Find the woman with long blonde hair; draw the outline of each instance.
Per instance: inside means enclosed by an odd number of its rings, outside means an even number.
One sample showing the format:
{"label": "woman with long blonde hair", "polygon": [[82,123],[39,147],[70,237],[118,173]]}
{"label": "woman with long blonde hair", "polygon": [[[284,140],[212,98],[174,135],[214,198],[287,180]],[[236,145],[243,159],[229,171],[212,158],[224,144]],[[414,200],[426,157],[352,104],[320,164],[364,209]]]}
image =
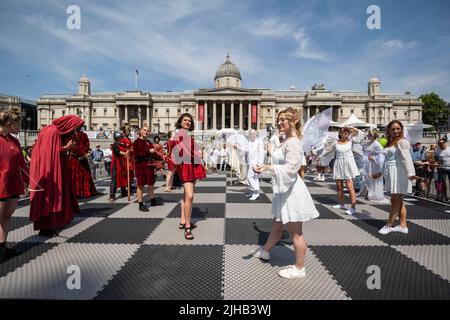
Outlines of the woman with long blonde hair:
{"label": "woman with long blonde hair", "polygon": [[277,119],[277,124],[280,132],[286,134],[286,140],[276,149],[272,152],[273,165],[261,165],[252,168],[256,173],[269,172],[273,177],[273,190],[274,194],[272,204],[272,214],[274,218],[271,231],[265,244],[254,252],[254,256],[264,260],[270,260],[269,253],[281,238],[284,225],[286,225],[293,242],[295,258],[295,264],[279,271],[279,276],[286,278],[300,278],[306,276],[305,263],[305,257],[307,246],[302,230],[303,222],[319,217],[319,213],[316,208],[309,192],[303,180],[298,173],[302,165],[302,159],[304,155],[301,137],[300,125],[300,116],[297,110],[291,108],[279,112]]}

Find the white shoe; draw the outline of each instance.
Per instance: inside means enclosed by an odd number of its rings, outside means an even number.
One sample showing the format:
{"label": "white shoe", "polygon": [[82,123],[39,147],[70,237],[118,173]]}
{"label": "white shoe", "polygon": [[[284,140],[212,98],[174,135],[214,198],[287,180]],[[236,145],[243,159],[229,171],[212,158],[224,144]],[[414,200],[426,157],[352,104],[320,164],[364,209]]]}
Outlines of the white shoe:
{"label": "white shoe", "polygon": [[271,258],[269,252],[266,251],[261,248],[263,247],[259,247],[253,254],[253,257],[259,258],[266,261],[270,259]]}
{"label": "white shoe", "polygon": [[313,181],[320,181],[321,179],[321,177],[319,176],[315,176],[317,177],[313,178]]}
{"label": "white shoe", "polygon": [[325,181],[325,177],[323,176],[322,176],[319,181]]}
{"label": "white shoe", "polygon": [[260,196],[260,194],[254,194],[248,199],[252,201],[253,201],[257,200]]}
{"label": "white shoe", "polygon": [[385,235],[393,231],[391,227],[386,226],[382,226],[384,227],[382,228],[377,232],[380,234]]}
{"label": "white shoe", "polygon": [[287,268],[279,271],[278,274],[280,276],[284,278],[290,279],[295,278],[301,278],[306,276],[305,266],[301,269],[299,269],[294,265],[292,265]]}
{"label": "white shoe", "polygon": [[345,205],[339,204],[335,205],[333,205],[332,208],[340,209],[344,209],[345,211],[345,208],[346,210]]}
{"label": "white shoe", "polygon": [[399,225],[390,229],[392,230],[390,231],[395,232],[400,232],[406,234],[408,234],[408,228],[406,227],[402,227]]}
{"label": "white shoe", "polygon": [[346,210],[346,214],[348,215],[352,215],[356,213],[356,210],[353,208],[349,208],[351,209]]}
{"label": "white shoe", "polygon": [[245,197],[249,198],[253,196],[253,193],[247,193],[246,192]]}

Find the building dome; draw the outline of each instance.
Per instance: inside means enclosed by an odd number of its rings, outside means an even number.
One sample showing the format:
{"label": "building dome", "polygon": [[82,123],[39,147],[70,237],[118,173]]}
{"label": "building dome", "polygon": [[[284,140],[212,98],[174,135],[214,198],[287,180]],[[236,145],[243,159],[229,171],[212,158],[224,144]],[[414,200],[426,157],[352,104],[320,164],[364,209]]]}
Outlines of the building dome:
{"label": "building dome", "polygon": [[369,79],[369,83],[376,83],[380,84],[380,80],[374,75],[373,74],[372,78]]}
{"label": "building dome", "polygon": [[239,79],[242,80],[240,72],[236,65],[231,62],[230,59],[230,55],[228,54],[227,53],[226,60],[224,63],[220,65],[215,75],[214,81],[215,80],[224,77],[234,77]]}
{"label": "building dome", "polygon": [[83,74],[79,81],[81,83],[90,83],[90,81],[85,74]]}

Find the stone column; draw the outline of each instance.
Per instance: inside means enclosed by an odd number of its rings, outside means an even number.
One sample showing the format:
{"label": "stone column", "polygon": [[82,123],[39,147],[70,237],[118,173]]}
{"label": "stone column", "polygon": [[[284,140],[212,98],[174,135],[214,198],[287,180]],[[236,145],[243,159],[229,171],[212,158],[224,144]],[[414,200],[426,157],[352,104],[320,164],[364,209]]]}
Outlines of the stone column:
{"label": "stone column", "polygon": [[243,104],[241,100],[239,103],[239,129],[242,130],[243,128]]}
{"label": "stone column", "polygon": [[129,112],[128,107],[127,105],[126,105],[124,106],[125,116],[125,121],[128,125],[129,123],[129,117],[128,110]]}
{"label": "stone column", "polygon": [[217,109],[216,103],[217,102],[213,101],[213,121],[212,126],[213,130],[216,130],[217,128],[217,112],[216,107]]}
{"label": "stone column", "polygon": [[152,125],[150,115],[151,110],[149,105],[148,107],[147,105],[146,110],[146,118],[147,124],[149,128],[149,130],[153,131],[152,130]]}
{"label": "stone column", "polygon": [[91,108],[89,105],[87,108],[87,130],[91,130]]}
{"label": "stone column", "polygon": [[139,128],[142,128],[142,106],[137,106],[138,110],[138,122]]}
{"label": "stone column", "polygon": [[117,104],[116,107],[116,130],[120,130],[121,121],[120,118],[120,108]]}
{"label": "stone column", "polygon": [[267,108],[265,108],[261,106],[262,119],[263,123],[263,128],[265,128],[266,124],[266,114]]}
{"label": "stone column", "polygon": [[271,110],[272,114],[272,126],[273,124],[274,128],[277,128],[277,124],[274,122],[276,121],[275,114],[275,109],[276,108],[272,107],[272,112]]}
{"label": "stone column", "polygon": [[248,108],[248,129],[250,130],[252,127],[251,114],[252,116],[252,101],[249,101]]}
{"label": "stone column", "polygon": [[225,128],[225,103],[226,102],[222,101],[222,114],[221,125],[222,125],[221,129]]}
{"label": "stone column", "polygon": [[260,130],[260,106],[259,102],[257,102],[256,109],[256,116],[257,126],[257,130]]}
{"label": "stone column", "polygon": [[232,101],[231,104],[231,108],[230,123],[230,128],[232,128],[233,130],[234,126],[234,101]]}
{"label": "stone column", "polygon": [[205,101],[204,104],[204,126],[203,130],[208,130],[208,108],[207,101]]}

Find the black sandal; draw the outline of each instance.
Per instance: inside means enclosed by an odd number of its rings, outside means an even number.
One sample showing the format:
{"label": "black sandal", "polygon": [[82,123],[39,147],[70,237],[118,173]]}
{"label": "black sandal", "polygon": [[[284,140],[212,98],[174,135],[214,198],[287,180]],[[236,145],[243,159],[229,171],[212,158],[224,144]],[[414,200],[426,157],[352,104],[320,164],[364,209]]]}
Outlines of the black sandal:
{"label": "black sandal", "polygon": [[193,240],[194,238],[194,236],[191,231],[192,231],[191,228],[185,228],[184,231],[185,229],[184,235],[186,240]]}
{"label": "black sandal", "polygon": [[[185,224],[180,223],[179,225],[179,229],[185,229]],[[196,224],[192,223],[191,224],[190,228],[193,229],[194,229],[198,226]]]}

